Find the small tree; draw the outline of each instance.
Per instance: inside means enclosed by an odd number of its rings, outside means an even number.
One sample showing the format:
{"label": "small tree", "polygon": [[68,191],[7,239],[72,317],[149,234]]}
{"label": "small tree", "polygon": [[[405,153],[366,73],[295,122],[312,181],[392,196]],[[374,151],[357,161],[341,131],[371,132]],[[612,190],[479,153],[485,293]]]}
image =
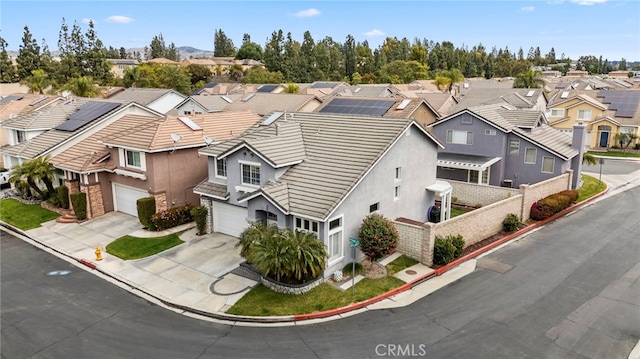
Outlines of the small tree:
{"label": "small tree", "polygon": [[503,230],[506,232],[513,232],[517,230],[519,226],[520,221],[518,215],[516,214],[511,213],[507,215],[503,221]]}
{"label": "small tree", "polygon": [[73,208],[75,214],[78,220],[83,220],[87,218],[86,208],[87,203],[86,194],[83,192],[77,192],[79,193],[74,193],[70,195],[71,201]]}
{"label": "small tree", "polygon": [[397,248],[399,235],[397,230],[390,220],[377,213],[374,213],[364,218],[358,233],[358,237],[360,241],[360,249],[372,262],[394,252]]}
{"label": "small tree", "polygon": [[191,209],[191,214],[196,224],[198,232],[197,235],[202,235],[206,233],[206,223],[208,211],[207,207],[203,206],[198,206]]}
{"label": "small tree", "polygon": [[155,230],[153,224],[151,220],[152,216],[156,213],[156,205],[155,198],[150,196],[151,197],[147,197],[139,198],[136,202],[137,212],[139,221],[144,227],[150,230]]}
{"label": "small tree", "polygon": [[258,241],[267,239],[278,234],[278,227],[274,224],[268,226],[259,221],[253,223],[241,233],[239,240],[235,245],[236,248],[241,247],[240,255],[249,261],[248,255],[250,251],[253,244]]}
{"label": "small tree", "polygon": [[65,209],[69,209],[69,192],[68,188],[64,185],[57,187],[56,192],[60,206],[61,208]]}

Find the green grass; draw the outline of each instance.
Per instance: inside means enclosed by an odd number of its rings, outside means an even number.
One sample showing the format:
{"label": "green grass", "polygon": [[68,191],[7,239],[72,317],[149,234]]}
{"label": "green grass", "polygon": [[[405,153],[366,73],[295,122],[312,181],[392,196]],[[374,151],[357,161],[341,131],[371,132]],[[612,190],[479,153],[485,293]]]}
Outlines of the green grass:
{"label": "green grass", "polygon": [[582,175],[582,179],[583,183],[582,185],[578,190],[579,196],[577,200],[578,203],[583,201],[605,190],[606,186],[604,182],[599,181],[598,179],[591,176],[586,175]]}
{"label": "green grass", "polygon": [[25,204],[15,199],[4,199],[0,201],[0,220],[1,220],[18,228],[23,230],[27,230],[37,228],[41,226],[41,223],[56,219],[60,214],[43,208],[38,204],[31,205]]}
{"label": "green grass", "polygon": [[588,153],[592,155],[598,156],[609,157],[619,157],[636,158],[640,158],[640,153],[635,153],[616,151],[599,152],[589,151]]}
{"label": "green grass", "polygon": [[403,270],[404,269],[413,266],[419,262],[405,255],[401,255],[401,256],[397,258],[386,266],[387,272],[388,275],[392,275]]}
{"label": "green grass", "polygon": [[179,239],[179,233],[174,233],[166,236],[146,238],[142,238],[126,235],[115,240],[106,246],[106,250],[107,252],[124,260],[139,259],[153,255],[178,245],[185,242]]}
{"label": "green grass", "polygon": [[405,283],[401,280],[392,276],[388,276],[378,279],[365,278],[356,284],[353,296],[351,288],[343,291],[327,283],[323,283],[306,293],[301,295],[277,293],[260,284],[252,289],[227,311],[228,314],[254,316],[279,316],[303,314],[339,308],[357,302],[363,301],[387,292]]}
{"label": "green grass", "polygon": [[453,207],[451,209],[450,217],[453,218],[457,216],[459,216],[468,212],[470,211],[466,209],[457,208]]}

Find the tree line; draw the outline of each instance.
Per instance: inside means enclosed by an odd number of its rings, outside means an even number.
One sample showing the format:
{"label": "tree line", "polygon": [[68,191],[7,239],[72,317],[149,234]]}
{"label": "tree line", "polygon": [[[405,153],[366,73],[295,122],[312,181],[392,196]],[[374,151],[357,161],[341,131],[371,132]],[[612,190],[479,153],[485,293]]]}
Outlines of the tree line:
{"label": "tree line", "polygon": [[[33,92],[41,92],[46,88],[60,89],[65,88],[77,92],[94,93],[97,85],[173,88],[186,94],[213,79],[256,83],[307,83],[315,81],[344,81],[352,84],[369,83],[407,83],[417,80],[445,78],[455,79],[459,76],[466,78],[521,77],[535,66],[544,66],[565,74],[570,69],[571,59],[562,54],[558,57],[553,47],[544,55],[538,47],[531,47],[527,53],[521,48],[516,52],[494,46],[490,51],[481,43],[471,47],[456,47],[449,41],[438,42],[416,38],[410,41],[406,38],[387,37],[379,47],[373,49],[366,40],[359,42],[350,34],[342,43],[329,36],[316,40],[309,31],[304,32],[302,42],[295,40],[290,32],[274,31],[263,46],[253,41],[248,33],[243,36],[242,43],[238,49],[222,29],[215,29],[213,42],[214,56],[258,60],[264,64],[264,68],[257,67],[247,70],[238,65],[224,70],[220,69],[213,72],[204,66],[170,67],[145,63],[127,71],[122,79],[114,78],[109,59],[135,59],[141,62],[161,57],[180,62],[180,54],[174,43],[166,44],[162,34],[156,35],[142,52],[128,52],[123,48],[106,47],[98,37],[92,21],[85,33],[76,22],[70,29],[63,17],[58,39],[59,61],[55,61],[44,39],[40,46],[26,26],[16,59],[17,67],[12,65],[6,49],[8,45],[0,36],[0,82],[21,82],[27,84]],[[590,55],[577,58],[577,70],[587,70],[590,74],[604,74],[614,70],[630,70],[624,57],[614,66],[609,60]],[[637,65],[630,69],[640,69]]]}

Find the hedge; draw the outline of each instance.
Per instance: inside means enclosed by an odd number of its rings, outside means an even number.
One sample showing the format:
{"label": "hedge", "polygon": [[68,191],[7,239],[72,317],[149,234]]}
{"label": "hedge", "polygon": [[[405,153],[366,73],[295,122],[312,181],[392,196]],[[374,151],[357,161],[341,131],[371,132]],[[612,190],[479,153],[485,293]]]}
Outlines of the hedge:
{"label": "hedge", "polygon": [[206,231],[206,223],[208,211],[207,207],[203,206],[196,206],[191,209],[191,214],[196,224],[198,231],[197,235],[203,235]]}
{"label": "hedge", "polygon": [[156,231],[164,230],[170,228],[183,224],[188,223],[193,221],[193,218],[191,214],[192,205],[186,204],[188,205],[173,208],[156,213],[151,217],[151,221]]}
{"label": "hedge", "polygon": [[534,220],[543,220],[569,207],[576,202],[578,196],[578,192],[574,190],[565,190],[546,197],[532,204],[530,214],[530,218]]}
{"label": "hedge", "polygon": [[75,215],[78,220],[83,220],[87,218],[86,207],[87,209],[87,200],[85,192],[79,192],[77,193],[72,193],[70,196],[71,201]]}
{"label": "hedge", "polygon": [[67,186],[66,185],[62,185],[58,187],[57,187],[56,191],[57,191],[56,195],[61,208],[65,209],[69,209],[69,191]]}
{"label": "hedge", "polygon": [[437,265],[445,265],[449,263],[462,255],[464,248],[465,242],[462,235],[458,234],[459,235],[449,235],[446,237],[436,236],[434,246],[433,263]]}
{"label": "hedge", "polygon": [[154,230],[154,226],[151,219],[156,211],[156,202],[154,197],[142,197],[144,198],[139,198],[136,202],[137,211],[139,222],[146,228],[150,230]]}

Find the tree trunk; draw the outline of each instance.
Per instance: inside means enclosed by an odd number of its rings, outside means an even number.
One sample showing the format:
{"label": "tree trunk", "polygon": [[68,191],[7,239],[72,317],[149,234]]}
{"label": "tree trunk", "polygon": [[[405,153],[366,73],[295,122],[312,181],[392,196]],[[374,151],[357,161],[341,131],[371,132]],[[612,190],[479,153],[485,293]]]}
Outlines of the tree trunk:
{"label": "tree trunk", "polygon": [[33,180],[29,178],[28,180],[27,178],[27,182],[30,186],[32,188],[39,194],[41,198],[44,198],[44,194],[42,191]]}

